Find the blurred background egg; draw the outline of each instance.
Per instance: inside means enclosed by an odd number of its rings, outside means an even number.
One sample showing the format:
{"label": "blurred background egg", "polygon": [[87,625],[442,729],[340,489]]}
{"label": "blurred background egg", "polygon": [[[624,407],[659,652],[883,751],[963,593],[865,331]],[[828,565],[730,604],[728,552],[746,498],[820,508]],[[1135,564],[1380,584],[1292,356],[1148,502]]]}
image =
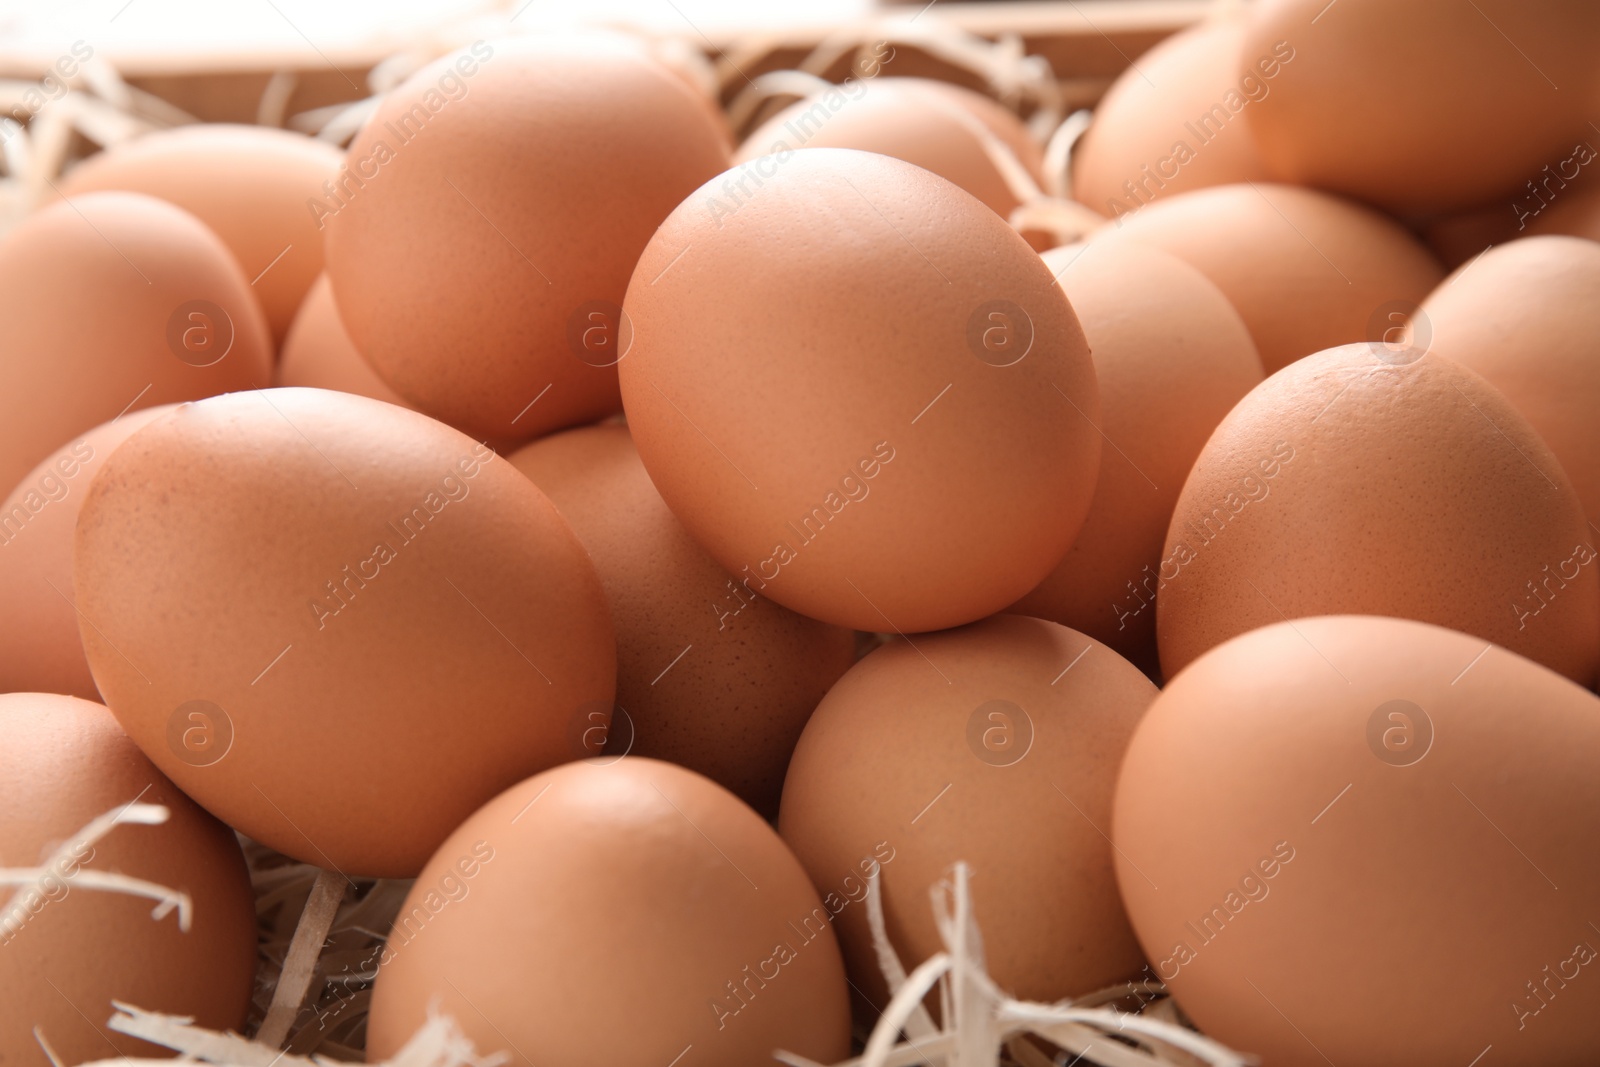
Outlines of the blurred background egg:
{"label": "blurred background egg", "polygon": [[1260,361],[1243,321],[1215,285],[1188,264],[1161,251],[1128,243],[1103,242],[1052,249],[1042,255],[1080,319],[1094,359],[1102,412],[1100,427],[1106,440],[1089,515],[1067,555],[1049,576],[1009,610],[1055,620],[1105,643],[1151,674],[1157,670],[1154,603],[1168,524],[1186,476],[1208,437],[1233,405],[1263,379]]}
{"label": "blurred background egg", "polygon": [[1157,697],[1129,744],[1117,786],[1112,833],[1122,898],[1154,970],[1202,1032],[1266,1063],[1288,1067],[1355,1063],[1466,1064],[1477,1058],[1577,1067],[1600,1056],[1600,982],[1591,982],[1600,944],[1592,907],[1600,895],[1600,859],[1589,845],[1600,833],[1600,701],[1559,675],[1477,637],[1399,619],[1343,616],[1277,622],[1229,641],[1200,657]]}
{"label": "blurred background egg", "polygon": [[768,817],[774,817],[787,763],[807,718],[831,686],[855,661],[855,633],[792,613],[736,581],[690,538],[652,485],[625,426],[612,423],[555,434],[526,446],[508,459],[546,493],[587,548],[605,589],[618,642],[617,711],[609,731],[607,752],[667,759],[712,778]]}
{"label": "blurred background egg", "polygon": [[1595,145],[1600,139],[1585,133],[1565,157],[1547,164],[1512,193],[1482,207],[1435,217],[1421,227],[1426,240],[1450,267],[1459,266],[1492,246],[1527,236],[1571,236],[1600,241],[1600,181],[1593,177],[1599,168],[1592,166],[1600,155]]}
{"label": "blurred background egg", "polygon": [[984,95],[948,83],[924,78],[880,77],[872,79],[855,78],[807,97],[781,110],[745,138],[734,157],[735,179],[754,159],[804,148],[843,148],[881,153],[925,168],[966,190],[1004,218],[1009,216],[1041,182],[1042,150],[1016,115]]}
{"label": "blurred background egg", "polygon": [[261,308],[232,254],[204,224],[180,208],[138,193],[95,193],[54,204],[27,217],[0,241],[0,318],[6,322],[6,341],[0,355],[0,483],[9,492],[30,470],[63,443],[126,411],[265,385],[271,373],[272,346]]}
{"label": "blurred background egg", "polygon": [[1526,220],[1529,235],[1562,235],[1580,237],[1593,241],[1600,241],[1600,188],[1574,189],[1571,194],[1558,199],[1543,200],[1543,207],[1535,217]]}
{"label": "blurred background egg", "polygon": [[282,341],[307,290],[323,269],[322,229],[307,202],[325,196],[324,184],[335,179],[345,154],[329,143],[280,129],[232,124],[199,124],[151,133],[116,145],[85,160],[65,177],[59,189],[67,197],[95,191],[124,190],[155,196],[187,210],[212,229],[232,253],[260,302],[276,344]]}
{"label": "blurred background egg", "polygon": [[1266,172],[1240,113],[1271,90],[1271,82],[1282,68],[1282,52],[1252,57],[1253,68],[1241,73],[1240,45],[1245,27],[1237,19],[1204,23],[1172,35],[1138,57],[1117,79],[1096,106],[1094,122],[1073,150],[1072,195],[1108,217],[1118,216],[1160,197],[1210,186],[1265,180]]}
{"label": "blurred background egg", "polygon": [[1587,685],[1600,662],[1600,571],[1593,534],[1571,480],[1538,434],[1491,383],[1445,356],[1401,343],[1347,345],[1292,364],[1255,388],[1221,422],[1194,465],[1173,514],[1156,603],[1161,664],[1169,680],[1205,651],[1230,637],[1279,620],[1340,612],[1392,616],[1446,625],[1510,649]]}
{"label": "blurred background egg", "polygon": [[632,42],[576,35],[477,43],[422,68],[387,96],[349,149],[349,163],[318,212],[326,228],[328,272],[340,313],[352,339],[386,382],[420,409],[481,439],[524,439],[605,416],[619,409],[615,363],[627,352],[627,327],[618,317],[629,275],[649,236],[678,202],[728,165],[727,143],[700,95]]}
{"label": "blurred background egg", "polygon": [[388,940],[373,996],[368,1035],[368,1061],[392,1058],[434,1011],[451,1014],[482,1054],[505,1053],[516,1067],[552,1064],[668,1065],[676,1058],[710,1067],[740,1067],[765,1061],[778,1049],[821,1063],[839,1062],[850,1052],[847,984],[827,910],[795,858],[764,820],[726,791],[688,769],[632,756],[617,762],[585,761],[555,769],[511,787],[469,818],[444,843],[419,876]]}
{"label": "blurred background egg", "polygon": [[1548,445],[1570,478],[1591,522],[1600,517],[1600,419],[1596,418],[1596,399],[1600,389],[1600,244],[1573,237],[1539,236],[1498,246],[1457,271],[1426,300],[1413,326],[1414,342],[1473,369],[1498,388]]}
{"label": "blurred background egg", "polygon": [[944,948],[928,905],[928,892],[958,860],[969,864],[988,972],[1009,994],[1043,1003],[1093,991],[1137,974],[1144,964],[1117,897],[1107,837],[1112,789],[1124,745],[1157,690],[1138,670],[1104,645],[1046,620],[1003,615],[948,632],[895,640],[869,654],[833,688],[807,724],[786,778],[778,828],[831,908],[864,1022],[884,1008],[887,994],[867,922],[865,879],[880,874],[889,939],[910,967]]}
{"label": "blurred background egg", "polygon": [[1241,55],[1248,58],[1284,42],[1295,50],[1267,97],[1245,111],[1259,150],[1274,178],[1324,188],[1404,214],[1436,213],[1475,206],[1503,194],[1510,198],[1546,164],[1564,159],[1587,128],[1600,86],[1594,55],[1600,47],[1600,7],[1581,0],[1343,0],[1263,0],[1250,11]]}
{"label": "blurred background egg", "polygon": [[878,632],[940,629],[990,615],[1031,589],[1061,559],[1081,525],[1093,492],[1101,444],[1093,366],[1076,317],[1042,261],[1006,223],[961,189],[921,168],[882,155],[842,149],[810,149],[787,156],[746,198],[727,190],[736,172],[705,185],[676,209],[653,238],[635,271],[626,302],[635,341],[619,369],[630,430],[652,481],[687,530],[729,573],[780,604],[822,621]]}
{"label": "blurred background egg", "polygon": [[362,397],[311,388],[236,393],[182,406],[130,436],[100,468],[79,515],[74,560],[81,633],[94,679],[115,714],[152,761],[206,807],[251,837],[303,861],[355,874],[410,877],[454,827],[488,797],[530,773],[588,753],[581,741],[592,708],[609,713],[614,695],[615,647],[602,587],[582,546],[542,492],[484,446],[420,414]]}
{"label": "blurred background egg", "polygon": [[0,602],[9,606],[0,616],[0,692],[58,693],[99,701],[80,638],[72,564],[75,525],[90,482],[110,452],[147,423],[173,409],[171,405],[128,412],[71,440],[29,473],[0,507]]}
{"label": "blurred background egg", "polygon": [[1271,373],[1300,358],[1336,345],[1379,339],[1387,326],[1386,311],[1394,307],[1412,311],[1444,276],[1441,267],[1428,250],[1396,222],[1350,201],[1291,186],[1250,183],[1214,187],[1169,197],[1121,217],[1091,235],[1091,240],[1133,241],[1165,250],[1197,268],[1222,290],[1249,327],[1266,372]]}
{"label": "blurred background egg", "polygon": [[[4,886],[0,931],[0,1059],[10,1067],[52,1067],[36,1033],[63,1063],[78,1063],[124,1056],[160,1058],[171,1052],[106,1028],[115,1001],[192,1018],[200,1025],[221,1030],[242,1028],[255,983],[256,936],[253,894],[238,841],[230,830],[205,813],[150,764],[103,706],[69,696],[7,692],[0,704],[0,854],[10,874],[39,870],[37,883]],[[98,817],[126,811],[135,803],[165,806],[169,816],[159,824],[122,823],[91,844],[78,833]],[[188,895],[189,908],[181,910],[90,881],[113,873]]]}
{"label": "blurred background egg", "polygon": [[276,384],[280,386],[321,388],[360,395],[405,407],[412,406],[383,381],[361,354],[345,329],[333,297],[330,283],[325,275],[318,278],[308,292],[284,341],[276,371]]}

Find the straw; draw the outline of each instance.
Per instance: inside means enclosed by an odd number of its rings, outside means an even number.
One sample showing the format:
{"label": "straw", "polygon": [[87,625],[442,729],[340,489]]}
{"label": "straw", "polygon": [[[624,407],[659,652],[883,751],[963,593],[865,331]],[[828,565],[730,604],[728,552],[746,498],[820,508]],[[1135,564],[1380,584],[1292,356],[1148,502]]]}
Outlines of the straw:
{"label": "straw", "polygon": [[0,931],[14,932],[24,927],[34,913],[49,901],[52,880],[61,882],[71,889],[87,889],[147,898],[157,902],[150,916],[158,922],[176,910],[180,930],[188,932],[192,923],[193,903],[187,893],[149,881],[114,872],[94,871],[76,865],[92,853],[92,847],[121,825],[161,825],[171,816],[166,806],[133,802],[110,810],[96,817],[62,843],[41,865],[31,868],[0,868],[0,886],[19,887],[0,913]]}

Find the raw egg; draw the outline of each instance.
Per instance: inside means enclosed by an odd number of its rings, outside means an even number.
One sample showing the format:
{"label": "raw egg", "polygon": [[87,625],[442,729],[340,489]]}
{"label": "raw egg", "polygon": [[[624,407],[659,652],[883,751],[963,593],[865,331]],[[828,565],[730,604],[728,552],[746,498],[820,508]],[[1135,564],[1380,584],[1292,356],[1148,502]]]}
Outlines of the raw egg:
{"label": "raw egg", "polygon": [[322,226],[309,204],[327,195],[325,185],[335,179],[345,153],[328,143],[280,129],[248,125],[202,124],[156,132],[113,146],[78,165],[61,182],[60,191],[69,197],[92,191],[120,190],[143,193],[171,202],[195,215],[218,235],[233,254],[260,301],[276,343],[282,341],[307,290],[323,269]]}
{"label": "raw egg", "polygon": [[625,305],[635,339],[619,370],[630,429],[652,481],[689,532],[739,582],[786,607],[824,621],[871,631],[921,631],[957,625],[999,611],[1037,584],[1065,553],[1088,511],[1100,455],[1099,408],[1088,346],[1071,308],[1038,255],[1001,219],[964,191],[923,169],[886,156],[842,149],[812,149],[767,157],[700,188],[658,230],[635,270]]}
{"label": "raw egg", "polygon": [[1537,236],[1495,247],[1459,270],[1426,300],[1413,325],[1414,342],[1470,367],[1496,386],[1538,432],[1571,478],[1588,517],[1600,518],[1600,419],[1596,418],[1595,403],[1600,387],[1600,244],[1574,237]]}
{"label": "raw egg", "polygon": [[1338,612],[1392,616],[1449,626],[1520,653],[1583,684],[1592,683],[1600,656],[1600,572],[1593,536],[1572,481],[1539,435],[1494,386],[1458,362],[1406,343],[1346,345],[1297,362],[1258,385],[1224,418],[1196,461],[1174,511],[1157,585],[1157,622],[1161,664],[1170,679],[1205,651],[1230,637],[1279,620]]}
{"label": "raw egg", "polygon": [[412,406],[381,379],[355,346],[341,319],[325,274],[312,285],[284,341],[276,374],[276,385],[288,387],[313,387],[351,393],[406,407]]}
{"label": "raw egg", "polygon": [[1517,190],[1545,165],[1565,158],[1596,103],[1597,76],[1594,55],[1600,47],[1600,7],[1583,0],[1349,0],[1263,0],[1249,10],[1240,63],[1281,45],[1294,51],[1268,96],[1244,112],[1262,157],[1276,179],[1315,186],[1409,215],[1464,209]]}
{"label": "raw egg", "polygon": [[[949,83],[923,78],[882,77],[873,79],[855,78],[802,99],[779,112],[747,137],[733,159],[739,176],[758,158],[804,148],[841,148],[876,152],[919,165],[964,189],[1005,218],[1023,201],[1031,183],[1035,194],[1041,179],[1042,151],[1018,117],[986,96]],[[1012,172],[1018,168],[1023,176],[1021,184]]]}
{"label": "raw egg", "polygon": [[[41,1041],[63,1062],[170,1056],[171,1051],[106,1028],[115,1001],[192,1018],[202,1027],[239,1030],[245,1022],[255,978],[256,930],[253,893],[238,842],[232,832],[193,803],[151,764],[102,705],[68,696],[9,692],[0,700],[0,853],[9,876],[34,875],[23,883],[9,882],[0,897],[0,1059],[10,1067],[51,1067]],[[102,835],[81,833],[102,816],[113,822]],[[165,807],[164,820],[146,806]]]}
{"label": "raw egg", "polygon": [[880,875],[889,937],[909,970],[943,948],[929,905],[928,891],[960,860],[972,867],[975,908],[989,974],[1012,995],[1043,1002],[1093,991],[1136,974],[1144,963],[1117,896],[1107,838],[1113,784],[1124,746],[1157,690],[1141,672],[1104,645],[1069,629],[1041,619],[1002,615],[960,629],[891,642],[869,654],[832,689],[805,728],[785,782],[779,829],[825,898],[868,1018],[885,1007],[885,989],[867,921],[866,877]]}
{"label": "raw egg", "polygon": [[173,409],[171,405],[128,412],[70,441],[28,474],[0,507],[0,602],[9,606],[0,616],[0,692],[48,692],[100,700],[82,646],[75,603],[72,558],[76,522],[91,480],[110,452],[145,424]]}
{"label": "raw egg", "polygon": [[422,410],[481,439],[524,439],[610,414],[619,408],[615,363],[628,352],[628,328],[618,315],[629,275],[651,234],[679,201],[727,166],[727,146],[702,97],[631,41],[579,35],[477,43],[427,65],[387,95],[349,150],[348,161],[315,211],[326,227],[328,275],[348,333],[387,384]]}
{"label": "raw egg", "polygon": [[1270,94],[1272,82],[1293,54],[1282,48],[1254,58],[1252,70],[1239,71],[1243,24],[1236,20],[1203,24],[1178,32],[1144,53],[1116,80],[1096,107],[1094,122],[1073,150],[1072,196],[1107,216],[1117,217],[1160,197],[1203,187],[1266,179],[1266,172],[1240,113]]}
{"label": "raw egg", "polygon": [[1600,701],[1560,675],[1477,637],[1400,619],[1341,616],[1281,621],[1230,640],[1200,657],[1162,692],[1138,726],[1120,771],[1111,834],[1122,897],[1155,973],[1204,1033],[1268,1064],[1301,1067],[1335,1064],[1468,1064],[1475,1060],[1577,1067],[1600,1057],[1600,933],[1593,925],[1600,892],[1600,859],[1590,845],[1600,837]]}
{"label": "raw egg", "polygon": [[1268,374],[1300,358],[1336,345],[1380,339],[1389,326],[1388,312],[1413,310],[1443,277],[1443,269],[1425,247],[1395,221],[1352,202],[1310,190],[1281,185],[1250,183],[1215,187],[1161,199],[1094,232],[1090,240],[1129,240],[1161,248],[1196,267],[1221,289],[1247,324]]}
{"label": "raw egg", "polygon": [[1092,351],[1101,400],[1101,429],[1105,437],[1095,494],[1084,526],[1064,559],[1039,586],[1012,606],[1011,611],[1053,619],[1107,644],[1144,669],[1154,672],[1156,656],[1154,600],[1167,528],[1186,476],[1212,431],[1234,404],[1263,379],[1260,361],[1243,321],[1217,287],[1191,266],[1161,251],[1128,243],[1105,242],[1054,249],[1042,255],[1077,313]]}
{"label": "raw egg", "polygon": [[757,814],[710,780],[671,764],[629,756],[617,762],[581,761],[538,775],[500,794],[454,831],[424,868],[402,908],[382,955],[368,1026],[368,1059],[392,1058],[435,1010],[451,1014],[482,1053],[505,1052],[516,1067],[590,1063],[665,1067],[677,1059],[707,1067],[741,1067],[766,1061],[779,1049],[822,1063],[840,1062],[850,1051],[847,985],[829,915],[793,854]]}
{"label": "raw egg", "polygon": [[509,458],[546,493],[586,546],[605,588],[618,643],[617,706],[607,736],[607,751],[665,759],[705,774],[769,817],[775,816],[785,768],[806,720],[833,683],[855,662],[855,633],[795,614],[738,583],[694,542],[654,489],[625,426],[609,424],[565,432],[531,443]]}
{"label": "raw egg", "polygon": [[586,753],[583,736],[594,712],[608,715],[614,698],[615,646],[602,588],[581,544],[542,493],[484,446],[421,414],[362,397],[311,388],[236,393],[183,406],[134,433],[104,462],[81,506],[74,557],[81,634],[98,689],[135,741],[180,787],[240,831],[300,860],[352,874],[412,877],[442,840],[485,799],[528,774]]}
{"label": "raw egg", "polygon": [[53,204],[25,218],[0,241],[0,318],[6,322],[6,345],[0,360],[0,484],[8,491],[61,444],[126,411],[267,384],[271,372],[272,346],[262,311],[237,263],[218,237],[192,215],[163,201],[133,193],[95,193]]}

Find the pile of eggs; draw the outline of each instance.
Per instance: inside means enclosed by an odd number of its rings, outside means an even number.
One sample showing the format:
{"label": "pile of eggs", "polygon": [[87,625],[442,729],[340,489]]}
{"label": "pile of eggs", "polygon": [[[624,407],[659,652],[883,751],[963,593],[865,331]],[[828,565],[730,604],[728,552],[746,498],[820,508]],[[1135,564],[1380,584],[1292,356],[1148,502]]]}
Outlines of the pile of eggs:
{"label": "pile of eggs", "polygon": [[[1073,151],[1072,194],[1105,219],[1081,240],[1040,253],[1011,226],[1020,172],[1045,189],[1044,155],[1016,116],[976,92],[872,70],[774,113],[736,148],[717,104],[632,38],[599,33],[477,42],[420,70],[382,99],[347,150],[278,130],[200,125],[145,136],[84,161],[0,245],[0,484],[0,776],[0,1062],[17,1067],[163,1053],[103,1026],[113,1000],[237,1030],[254,992],[256,917],[239,835],[343,877],[416,879],[376,965],[365,1039],[370,1060],[393,1057],[434,1011],[517,1064],[750,1065],[780,1049],[823,1064],[843,1060],[889,996],[865,901],[878,881],[890,943],[913,965],[941,949],[928,890],[965,861],[990,974],[1008,994],[1041,1003],[1162,983],[1198,1030],[1271,1066],[1591,1064],[1600,1046],[1600,561],[1600,197],[1587,173],[1600,105],[1600,8],[1573,0],[1264,0],[1137,56]],[[82,829],[137,802],[167,812],[85,841]],[[186,894],[181,917],[128,889],[129,880]]]}

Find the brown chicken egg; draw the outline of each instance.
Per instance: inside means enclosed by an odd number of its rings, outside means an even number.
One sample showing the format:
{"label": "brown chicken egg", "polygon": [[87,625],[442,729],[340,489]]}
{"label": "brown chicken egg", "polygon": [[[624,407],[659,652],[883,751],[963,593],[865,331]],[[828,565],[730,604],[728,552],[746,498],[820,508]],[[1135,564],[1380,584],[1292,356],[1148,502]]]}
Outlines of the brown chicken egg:
{"label": "brown chicken egg", "polygon": [[25,218],[0,243],[0,319],[6,323],[6,340],[0,358],[0,484],[7,492],[64,442],[127,411],[267,384],[271,371],[272,347],[262,311],[239,267],[221,241],[193,215],[157,199],[131,193],[94,193],[51,205]]}
{"label": "brown chicken egg", "polygon": [[[235,834],[195,805],[148,761],[102,705],[68,696],[7,692],[0,700],[0,862],[7,869],[0,890],[0,1055],[7,1067],[45,1067],[125,1056],[159,1058],[171,1051],[106,1028],[115,1001],[192,1018],[203,1027],[238,1030],[244,1024],[255,979],[256,937],[254,897]],[[84,834],[104,816],[103,832]]]}
{"label": "brown chicken egg", "polygon": [[1529,235],[1562,235],[1580,237],[1593,241],[1600,241],[1600,188],[1574,189],[1571,194],[1560,199],[1547,201],[1537,217],[1528,220],[1527,231]]}
{"label": "brown chicken egg", "polygon": [[1172,518],[1156,596],[1160,660],[1168,679],[1223,640],[1278,620],[1341,613],[1394,616],[1449,626],[1515,651],[1584,684],[1592,683],[1600,656],[1600,573],[1594,537],[1571,479],[1539,435],[1495,387],[1460,363],[1402,342],[1344,346],[1300,361],[1266,379],[1232,410],[1209,439],[1186,482]]}
{"label": "brown chicken egg", "polygon": [[96,701],[100,699],[83,650],[75,604],[72,558],[76,521],[91,480],[111,451],[144,425],[172,409],[171,405],[129,412],[78,437],[62,447],[27,475],[0,507],[0,603],[8,606],[0,616],[0,692],[36,692],[65,694]]}
{"label": "brown chicken egg", "polygon": [[412,406],[381,379],[355,346],[341,320],[326,275],[318,278],[307,294],[284,341],[276,371],[276,384],[280,386],[321,388],[360,395],[405,407]]}
{"label": "brown chicken egg", "polygon": [[1593,56],[1600,47],[1600,7],[1585,0],[1340,0],[1262,0],[1250,13],[1241,55],[1249,58],[1284,43],[1295,51],[1267,98],[1245,111],[1261,156],[1277,179],[1316,186],[1409,215],[1465,209],[1519,189],[1545,165],[1565,158],[1590,116],[1600,84]]}
{"label": "brown chicken egg", "polygon": [[345,155],[338,147],[306,136],[263,126],[200,124],[152,133],[115,146],[84,161],[64,178],[59,189],[66,196],[112,190],[139,192],[171,202],[195,215],[218,235],[233,254],[258,297],[275,341],[282,341],[305,294],[323,268],[322,228],[308,203],[326,195],[325,185],[335,178]]}
{"label": "brown chicken egg", "polygon": [[387,96],[349,149],[348,162],[315,210],[326,227],[328,275],[349,335],[387,383],[418,408],[481,439],[523,439],[604,416],[619,408],[615,365],[628,352],[627,325],[618,317],[629,274],[650,236],[679,200],[727,166],[727,146],[700,96],[631,42],[586,35],[478,43],[420,69]]}
{"label": "brown chicken egg", "polygon": [[651,483],[625,426],[610,424],[564,432],[529,444],[508,459],[546,493],[586,546],[605,588],[618,642],[617,706],[608,735],[607,752],[665,759],[708,776],[769,817],[775,817],[788,760],[807,718],[831,686],[855,661],[855,633],[792,613],[736,581],[690,538]]}
{"label": "brown chicken egg", "polygon": [[1042,255],[1078,315],[1093,354],[1102,412],[1100,427],[1105,436],[1095,494],[1083,527],[1065,558],[1040,585],[1010,608],[1015,612],[1051,619],[1102,641],[1148,672],[1156,671],[1155,594],[1168,524],[1186,476],[1212,431],[1237,401],[1263,379],[1260,361],[1243,321],[1215,285],[1189,265],[1161,251],[1128,243],[1103,242],[1055,249]]}
{"label": "brown chicken egg", "polygon": [[901,160],[847,149],[811,149],[770,156],[702,187],[667,218],[639,261],[626,297],[634,344],[619,369],[630,429],[653,483],[693,537],[741,584],[795,611],[835,624],[882,632],[940,629],[1002,610],[1038,583],[1063,556],[1086,515],[1100,459],[1099,408],[1087,344],[1072,310],[1038,255],[995,214],[950,182]]}
{"label": "brown chicken egg", "polygon": [[1498,388],[1546,442],[1571,479],[1590,520],[1600,520],[1600,426],[1595,399],[1600,396],[1600,244],[1578,238],[1539,235],[1494,248],[1455,273],[1426,300],[1413,325],[1414,342],[1470,367]]}
{"label": "brown chicken egg", "polygon": [[1005,990],[1024,999],[1051,1001],[1096,990],[1136,974],[1144,963],[1118,899],[1107,838],[1112,790],[1123,747],[1157,690],[1142,673],[1103,644],[1046,620],[1002,614],[957,630],[892,641],[868,655],[832,689],[806,726],[785,783],[778,828],[817,886],[838,930],[851,980],[868,1003],[857,1007],[870,1016],[885,1006],[885,988],[867,924],[866,877],[879,873],[889,937],[908,969],[943,949],[928,902],[929,889],[958,861],[969,863],[988,971]]}
{"label": "brown chicken egg", "polygon": [[79,515],[74,560],[81,634],[98,689],[135,741],[181,788],[242,832],[298,859],[353,874],[412,877],[448,833],[488,797],[528,774],[581,755],[591,711],[612,708],[616,660],[603,589],[581,544],[541,492],[481,444],[423,415],[362,397],[312,388],[237,393],[186,405],[148,425],[117,448],[96,476]]}
{"label": "brown chicken egg", "polygon": [[1492,246],[1520,236],[1515,216],[1505,203],[1487,208],[1441,216],[1420,227],[1420,234],[1428,246],[1447,267],[1454,269]]}
{"label": "brown chicken egg", "polygon": [[1380,339],[1388,326],[1386,312],[1397,307],[1412,311],[1444,277],[1440,264],[1414,237],[1391,219],[1346,200],[1291,186],[1252,183],[1212,187],[1163,199],[1094,232],[1090,240],[1130,240],[1160,248],[1195,266],[1222,290],[1248,326],[1268,374],[1300,358],[1336,345]]}
{"label": "brown chicken egg", "polygon": [[1042,151],[1016,115],[984,95],[948,83],[924,78],[881,77],[873,79],[855,78],[801,100],[780,111],[748,136],[733,157],[737,175],[758,158],[805,148],[841,148],[876,152],[918,165],[956,184],[1006,218],[1022,201],[1023,188],[1008,172],[1019,166],[1026,183],[1041,183]]}
{"label": "brown chicken egg", "polygon": [[1477,1061],[1579,1067],[1600,1058],[1600,938],[1594,908],[1600,897],[1600,778],[1600,701],[1556,673],[1475,637],[1408,620],[1343,616],[1276,622],[1210,650],[1168,685],[1138,726],[1121,769],[1111,830],[1122,897],[1154,971],[1203,1033],[1276,1067],[1359,1064],[1464,1065]]}
{"label": "brown chicken egg", "polygon": [[1457,267],[1490,247],[1528,235],[1573,236],[1600,241],[1600,180],[1595,177],[1600,168],[1593,165],[1600,156],[1591,139],[1577,141],[1564,157],[1546,165],[1518,189],[1487,206],[1434,218],[1422,228],[1426,240],[1449,266]]}
{"label": "brown chicken egg", "polygon": [[1284,62],[1293,62],[1292,49],[1278,49],[1253,58],[1252,69],[1240,72],[1243,23],[1236,20],[1202,24],[1176,33],[1138,57],[1105,94],[1095,109],[1095,120],[1073,151],[1072,196],[1109,217],[1118,217],[1160,197],[1215,185],[1264,180],[1267,174],[1240,113],[1267,97]]}
{"label": "brown chicken egg", "polygon": [[631,756],[616,762],[586,760],[540,774],[505,791],[464,822],[437,851],[414,885],[383,950],[368,1025],[368,1061],[392,1058],[435,1010],[451,1014],[483,1054],[505,1053],[515,1067],[593,1063],[629,1067],[666,1067],[676,1061],[708,1067],[740,1067],[765,1062],[779,1049],[825,1064],[844,1060],[850,1049],[847,985],[829,915],[796,859],[764,820],[726,791],[690,770]]}

